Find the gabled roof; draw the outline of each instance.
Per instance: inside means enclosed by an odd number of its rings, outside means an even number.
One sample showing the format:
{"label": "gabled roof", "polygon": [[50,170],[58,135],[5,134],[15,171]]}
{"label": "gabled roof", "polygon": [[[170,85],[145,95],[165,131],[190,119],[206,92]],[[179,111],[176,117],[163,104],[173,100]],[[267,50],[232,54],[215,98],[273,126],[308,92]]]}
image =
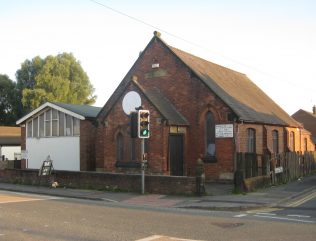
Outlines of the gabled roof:
{"label": "gabled roof", "polygon": [[314,143],[316,143],[316,115],[313,114],[313,113],[300,109],[292,115],[293,118],[299,122],[303,124],[304,128],[311,132]]}
{"label": "gabled roof", "polygon": [[95,118],[98,114],[101,109],[100,107],[97,107],[85,105],[80,105],[70,104],[55,102],[46,102],[17,121],[16,124],[18,125],[24,122],[28,119],[37,114],[45,109],[50,107],[51,108],[56,109],[67,114],[77,118],[81,120],[85,120],[87,118]]}
{"label": "gabled roof", "polygon": [[99,114],[99,116],[104,118],[109,112],[120,96],[132,80],[131,76],[138,62],[146,51],[154,41],[160,41],[172,54],[186,65],[204,84],[228,106],[232,109],[234,113],[238,116],[240,121],[277,125],[285,126],[298,127],[301,125],[293,119],[245,75],[241,73],[213,63],[185,52],[176,48],[170,46],[163,41],[155,31],[155,35],[129,71],[102,109]]}
{"label": "gabled roof", "polygon": [[143,89],[140,85],[136,80],[133,80],[133,82],[141,91],[153,105],[168,123],[170,125],[177,125],[182,126],[189,125],[189,123],[187,120],[175,107],[160,90],[154,87],[154,88],[147,90]]}
{"label": "gabled roof", "polygon": [[291,126],[296,127],[300,125],[294,120],[256,85],[244,74],[213,63],[185,52],[174,47],[168,46],[170,50],[202,80],[208,88],[209,88],[233,110],[240,120],[247,122],[263,123],[276,125]]}
{"label": "gabled roof", "polygon": [[51,102],[54,104],[64,109],[66,109],[73,112],[85,117],[86,118],[95,118],[98,114],[101,109],[101,107],[98,107],[86,105],[79,105],[63,103],[55,102]]}

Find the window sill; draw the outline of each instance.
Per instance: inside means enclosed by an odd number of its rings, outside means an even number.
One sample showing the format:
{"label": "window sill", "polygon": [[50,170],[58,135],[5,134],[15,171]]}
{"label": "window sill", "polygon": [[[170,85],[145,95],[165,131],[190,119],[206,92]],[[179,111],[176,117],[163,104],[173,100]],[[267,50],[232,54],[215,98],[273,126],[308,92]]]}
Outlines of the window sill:
{"label": "window sill", "polygon": [[202,158],[203,162],[206,163],[217,163],[217,161],[216,156],[206,156]]}
{"label": "window sill", "polygon": [[139,168],[141,167],[141,163],[139,162],[116,162],[115,166],[119,168]]}

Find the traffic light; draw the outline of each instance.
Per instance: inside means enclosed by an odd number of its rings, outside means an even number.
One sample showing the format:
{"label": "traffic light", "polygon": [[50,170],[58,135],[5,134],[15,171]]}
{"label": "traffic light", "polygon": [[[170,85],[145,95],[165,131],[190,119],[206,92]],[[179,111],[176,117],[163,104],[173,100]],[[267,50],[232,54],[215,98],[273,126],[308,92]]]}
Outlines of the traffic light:
{"label": "traffic light", "polygon": [[150,134],[149,130],[150,120],[150,115],[149,110],[139,110],[138,113],[138,137],[141,138],[149,138]]}
{"label": "traffic light", "polygon": [[138,138],[138,113],[136,112],[131,112],[130,117],[130,134],[131,138]]}

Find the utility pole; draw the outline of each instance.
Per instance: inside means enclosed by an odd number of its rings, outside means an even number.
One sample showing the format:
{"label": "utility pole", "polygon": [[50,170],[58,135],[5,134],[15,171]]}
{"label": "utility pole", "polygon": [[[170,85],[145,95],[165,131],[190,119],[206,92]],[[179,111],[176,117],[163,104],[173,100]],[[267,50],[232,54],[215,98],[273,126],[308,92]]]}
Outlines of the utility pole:
{"label": "utility pole", "polygon": [[145,151],[144,153],[145,145],[145,139],[143,138],[141,138],[141,155],[142,159],[141,164],[141,190],[143,195],[145,192],[145,172],[146,164],[147,160],[144,160],[145,156]]}

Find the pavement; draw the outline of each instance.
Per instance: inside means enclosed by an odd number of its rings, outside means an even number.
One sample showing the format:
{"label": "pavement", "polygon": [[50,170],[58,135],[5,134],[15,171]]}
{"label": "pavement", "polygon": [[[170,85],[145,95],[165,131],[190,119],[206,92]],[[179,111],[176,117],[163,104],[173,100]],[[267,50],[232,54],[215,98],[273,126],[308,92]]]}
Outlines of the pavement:
{"label": "pavement", "polygon": [[56,188],[41,186],[22,185],[6,183],[0,183],[0,190],[46,195],[61,197],[92,200],[130,206],[145,207],[184,208],[212,210],[238,211],[264,208],[286,206],[312,193],[316,193],[316,174],[315,174],[290,182],[291,183],[265,188],[254,192],[243,194],[233,194],[233,188],[232,184],[218,183],[208,183],[206,186],[207,195],[201,196],[179,196],[155,194],[147,194],[143,195],[138,193],[114,192],[91,190],[74,189],[58,187]]}

